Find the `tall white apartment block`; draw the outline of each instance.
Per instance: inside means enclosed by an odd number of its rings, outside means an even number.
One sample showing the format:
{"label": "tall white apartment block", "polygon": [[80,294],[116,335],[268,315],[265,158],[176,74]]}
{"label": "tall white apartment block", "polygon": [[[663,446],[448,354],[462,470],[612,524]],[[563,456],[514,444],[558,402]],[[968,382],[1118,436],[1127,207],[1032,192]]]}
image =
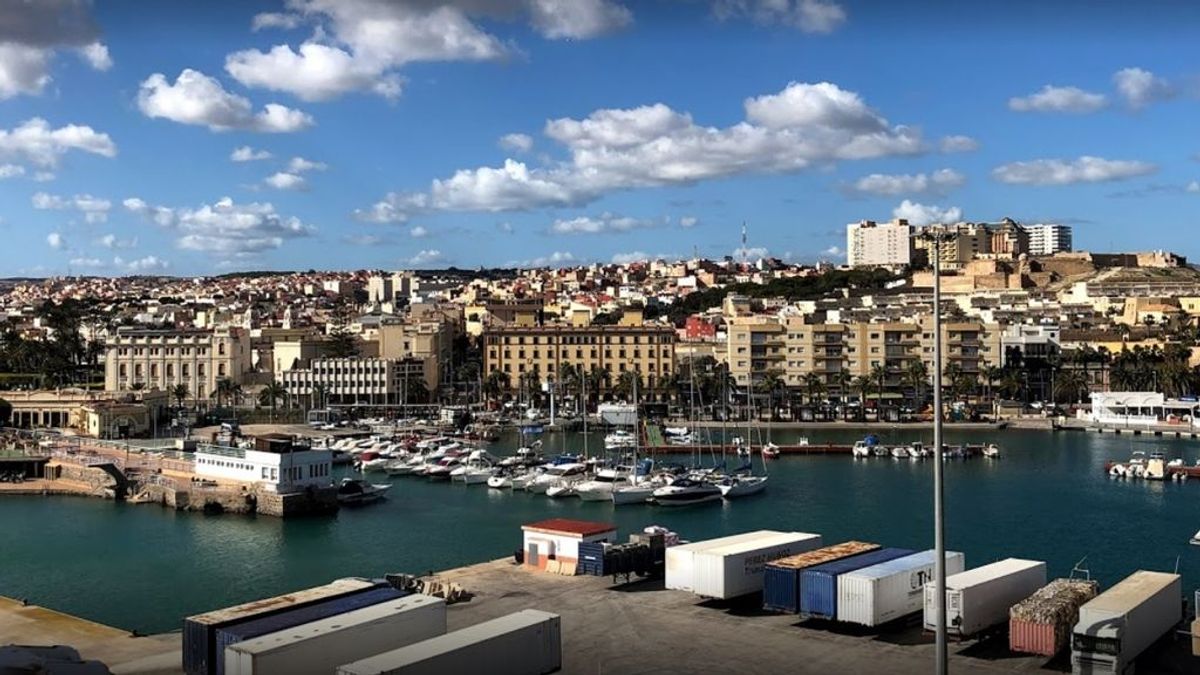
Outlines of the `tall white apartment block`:
{"label": "tall white apartment block", "polygon": [[1072,251],[1072,230],[1070,226],[1058,224],[1035,224],[1026,227],[1029,234],[1029,246],[1031,255],[1051,255],[1055,253]]}
{"label": "tall white apartment block", "polygon": [[913,249],[912,229],[907,220],[897,219],[890,223],[878,223],[868,220],[847,224],[847,262],[852,267],[880,266],[893,267],[901,267],[909,265],[913,258]]}

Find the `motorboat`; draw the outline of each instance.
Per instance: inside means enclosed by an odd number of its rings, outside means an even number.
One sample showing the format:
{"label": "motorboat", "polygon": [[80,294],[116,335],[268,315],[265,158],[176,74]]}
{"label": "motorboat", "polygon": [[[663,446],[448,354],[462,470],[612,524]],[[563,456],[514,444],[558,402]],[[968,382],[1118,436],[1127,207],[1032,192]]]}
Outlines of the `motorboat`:
{"label": "motorboat", "polygon": [[548,489],[556,485],[564,479],[583,475],[587,468],[586,464],[580,463],[566,463],[546,466],[544,470],[526,485],[527,490],[536,494],[545,494]]}
{"label": "motorboat", "polygon": [[489,488],[498,489],[512,489],[513,485],[513,473],[509,468],[503,467],[492,470],[491,475],[487,478],[486,483]]}
{"label": "motorboat", "polygon": [[715,484],[724,498],[731,499],[761,493],[766,487],[768,479],[766,476],[736,475],[726,477]]}
{"label": "motorboat", "polygon": [[664,438],[669,444],[676,445],[693,445],[697,443],[697,439],[695,435],[690,433],[678,435],[669,435]]}
{"label": "motorboat", "polygon": [[568,479],[564,479],[546,489],[545,495],[550,498],[561,498],[577,496],[576,489],[577,482]]}
{"label": "motorboat", "polygon": [[651,481],[647,481],[642,483],[616,486],[614,486],[610,494],[613,505],[642,504],[646,503],[653,497],[653,493],[662,486]]}
{"label": "motorboat", "polygon": [[761,453],[764,458],[778,458],[781,453],[779,446],[773,443],[766,443],[761,449]]}
{"label": "motorboat", "polygon": [[1148,480],[1164,480],[1166,477],[1166,462],[1165,455],[1160,452],[1152,452],[1145,466],[1144,477]]}
{"label": "motorboat", "polygon": [[528,470],[524,472],[512,475],[510,485],[513,490],[527,490],[530,483],[537,478],[540,472],[536,470]]}
{"label": "motorboat", "polygon": [[852,456],[855,458],[867,458],[871,456],[871,446],[865,441],[861,440],[855,442],[852,448]]}
{"label": "motorboat", "polygon": [[612,492],[618,487],[630,484],[628,478],[633,471],[633,467],[625,466],[618,466],[610,468],[600,469],[593,479],[576,484],[573,491],[584,501],[611,501]]}
{"label": "motorboat", "polygon": [[605,447],[609,450],[616,450],[636,447],[637,438],[634,433],[624,429],[620,429],[610,433],[605,436]]}
{"label": "motorboat", "polygon": [[685,506],[720,500],[723,496],[721,491],[717,486],[707,482],[687,477],[677,479],[670,484],[654,490],[651,495],[654,502],[663,506]]}
{"label": "motorboat", "polygon": [[890,453],[893,459],[905,459],[909,458],[908,448],[904,446],[895,446],[890,449]]}
{"label": "motorboat", "polygon": [[997,445],[993,443],[986,445],[982,451],[982,455],[987,458],[994,459],[998,459],[1000,456],[1000,451]]}
{"label": "motorboat", "polygon": [[689,428],[685,427],[663,427],[663,433],[668,436],[681,436],[688,435],[691,433]]}
{"label": "motorboat", "polygon": [[536,462],[540,456],[541,442],[540,440],[527,447],[521,447],[517,449],[513,455],[499,460],[498,465],[507,467],[512,466],[529,465]]}
{"label": "motorboat", "polygon": [[343,478],[338,488],[336,497],[339,504],[354,505],[369,503],[383,498],[392,485],[386,484],[372,484],[358,478]]}
{"label": "motorboat", "polygon": [[485,483],[492,474],[495,465],[493,457],[484,450],[474,450],[466,460],[450,472],[450,479],[455,482],[462,482],[469,485]]}
{"label": "motorboat", "polygon": [[431,479],[440,480],[448,480],[454,470],[460,466],[461,462],[457,456],[444,457],[433,464],[429,465],[424,474]]}

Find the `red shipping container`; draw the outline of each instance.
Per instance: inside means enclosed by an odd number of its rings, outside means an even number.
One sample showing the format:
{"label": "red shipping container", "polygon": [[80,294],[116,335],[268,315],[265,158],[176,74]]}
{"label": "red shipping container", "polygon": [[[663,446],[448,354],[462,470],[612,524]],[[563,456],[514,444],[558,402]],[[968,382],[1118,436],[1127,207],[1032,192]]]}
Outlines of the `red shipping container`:
{"label": "red shipping container", "polygon": [[1037,623],[1010,618],[1009,633],[1010,650],[1019,653],[1025,653],[1052,657],[1068,645],[1070,636],[1071,626],[1066,626],[1064,631],[1063,626],[1046,623]]}

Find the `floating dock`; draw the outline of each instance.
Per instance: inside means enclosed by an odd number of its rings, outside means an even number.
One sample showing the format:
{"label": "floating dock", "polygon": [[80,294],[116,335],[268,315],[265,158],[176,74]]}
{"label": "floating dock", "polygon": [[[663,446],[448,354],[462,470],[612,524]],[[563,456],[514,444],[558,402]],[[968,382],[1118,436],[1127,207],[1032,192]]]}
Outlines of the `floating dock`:
{"label": "floating dock", "polygon": [[[650,454],[684,454],[703,453],[729,454],[736,455],[741,446],[729,445],[687,445],[663,444],[644,447],[639,449],[639,453]],[[850,455],[852,451],[852,445],[834,444],[813,444],[803,445],[778,445],[777,448],[781,455]],[[752,451],[755,455],[759,454],[760,448],[752,446]]]}

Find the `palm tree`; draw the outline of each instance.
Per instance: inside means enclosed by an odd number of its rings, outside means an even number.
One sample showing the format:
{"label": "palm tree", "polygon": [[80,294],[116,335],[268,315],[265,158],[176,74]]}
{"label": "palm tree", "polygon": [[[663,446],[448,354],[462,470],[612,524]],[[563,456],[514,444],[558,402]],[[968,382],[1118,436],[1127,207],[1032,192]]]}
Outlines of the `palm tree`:
{"label": "palm tree", "polygon": [[325,409],[327,399],[329,392],[328,387],[322,383],[314,383],[311,388],[310,401],[310,407],[321,409]]}
{"label": "palm tree", "polygon": [[171,397],[175,399],[178,408],[182,409],[187,398],[189,397],[190,393],[188,386],[182,382],[173,386],[170,392]]}
{"label": "palm tree", "polygon": [[810,406],[815,404],[817,396],[825,392],[825,384],[820,375],[810,372],[805,375],[803,382],[808,402]]}
{"label": "palm tree", "polygon": [[1082,400],[1089,386],[1085,375],[1075,370],[1068,370],[1059,374],[1055,379],[1053,395],[1055,402],[1062,403],[1068,403]]}
{"label": "palm tree", "polygon": [[589,397],[599,402],[602,392],[610,388],[612,379],[611,372],[607,369],[594,364],[587,374],[587,388],[589,392]]}
{"label": "palm tree", "polygon": [[918,359],[910,361],[904,373],[906,384],[913,389],[914,405],[913,407],[918,410],[922,408],[924,401],[924,389],[928,382],[929,376],[928,368],[922,360]]}
{"label": "palm tree", "polygon": [[483,384],[485,395],[492,399],[498,399],[511,389],[511,379],[508,373],[498,370],[490,372]]}
{"label": "palm tree", "polygon": [[1003,372],[1001,368],[991,365],[987,365],[982,368],[980,373],[985,387],[985,397],[990,401],[992,398],[994,384],[999,380]]}
{"label": "palm tree", "polygon": [[1000,379],[998,388],[1000,392],[1006,399],[1013,400],[1021,398],[1021,392],[1025,385],[1023,379],[1017,371],[1010,369],[1006,369]]}
{"label": "palm tree", "polygon": [[780,391],[786,391],[786,384],[783,371],[778,369],[772,369],[764,373],[763,377],[755,387],[758,392],[766,394],[772,420],[776,419],[776,409],[775,400]]}
{"label": "palm tree", "polygon": [[877,363],[871,367],[868,378],[878,385],[877,393],[878,397],[876,403],[877,415],[881,414],[882,410],[885,385],[885,381],[887,373],[886,368],[881,364]]}
{"label": "palm tree", "polygon": [[621,373],[614,388],[614,393],[625,400],[632,401],[634,393],[642,390],[642,382],[639,372],[632,370],[628,370]]}
{"label": "palm tree", "polygon": [[562,397],[569,398],[574,394],[579,393],[580,387],[582,380],[578,369],[572,363],[562,363],[559,368],[557,374],[557,382],[562,392]]}
{"label": "palm tree", "polygon": [[833,376],[833,381],[837,388],[838,394],[841,398],[844,404],[848,398],[850,390],[850,384],[853,378],[849,372],[845,370],[838,370]]}
{"label": "palm tree", "polygon": [[279,381],[274,381],[264,386],[259,395],[259,399],[260,405],[266,405],[270,407],[271,411],[271,421],[274,422],[274,418],[278,401],[286,398],[288,394],[286,387]]}
{"label": "palm tree", "polygon": [[218,380],[214,393],[217,399],[218,407],[221,407],[224,402],[234,406],[241,397],[241,386],[228,378],[223,378]]}
{"label": "palm tree", "polygon": [[868,377],[862,376],[858,376],[853,379],[851,386],[858,394],[859,400],[858,418],[861,419],[865,418],[866,400],[873,384],[872,380]]}

